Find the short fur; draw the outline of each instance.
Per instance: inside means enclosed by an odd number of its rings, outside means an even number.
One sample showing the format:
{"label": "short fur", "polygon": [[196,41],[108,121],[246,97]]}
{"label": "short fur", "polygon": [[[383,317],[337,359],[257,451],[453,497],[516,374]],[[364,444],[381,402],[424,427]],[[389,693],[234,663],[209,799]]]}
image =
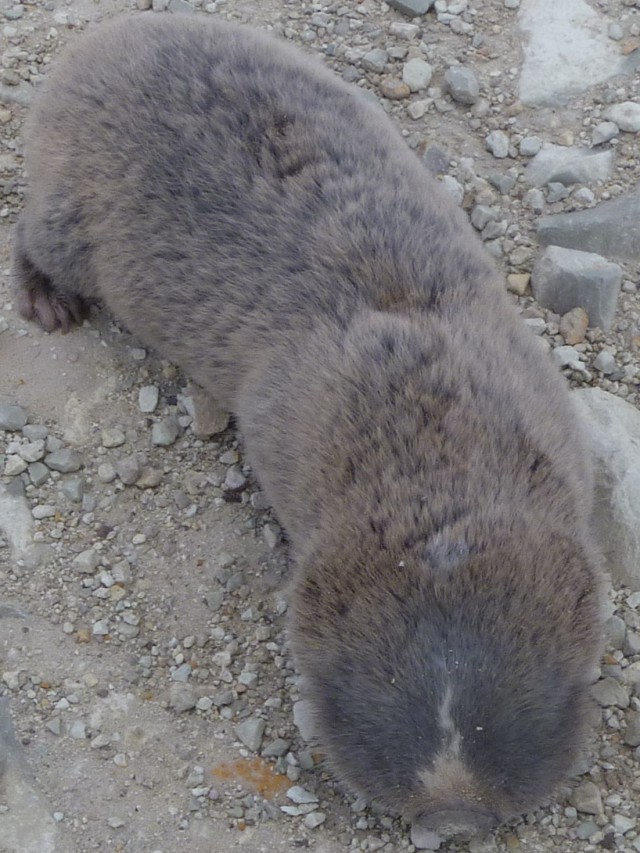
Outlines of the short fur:
{"label": "short fur", "polygon": [[15,236],[14,275],[22,311],[51,329],[80,318],[88,300],[99,299],[142,340],[176,363],[238,417],[250,461],[288,532],[296,565],[292,596],[291,636],[296,659],[315,709],[318,737],[337,773],[356,790],[428,828],[470,833],[536,805],[565,774],[581,742],[589,683],[598,660],[600,575],[586,528],[592,484],[565,387],[509,305],[492,265],[463,216],[406,146],[381,110],[289,45],[248,30],[196,18],[146,16],[113,23],[78,41],[49,77],[27,124],[27,160],[32,188]]}

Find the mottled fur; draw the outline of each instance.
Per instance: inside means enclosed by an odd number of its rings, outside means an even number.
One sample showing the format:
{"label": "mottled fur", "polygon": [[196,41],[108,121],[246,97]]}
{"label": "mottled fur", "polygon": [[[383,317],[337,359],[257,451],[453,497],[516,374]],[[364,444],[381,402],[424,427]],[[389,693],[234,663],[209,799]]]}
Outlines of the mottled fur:
{"label": "mottled fur", "polygon": [[467,222],[405,145],[381,110],[286,44],[249,31],[193,18],[148,16],[116,22],[77,42],[47,80],[28,123],[27,161],[32,188],[15,236],[14,273],[22,311],[51,329],[80,318],[87,301],[98,298],[143,341],[175,362],[238,416],[249,458],[290,536],[295,563],[290,627],[296,659],[315,709],[318,736],[334,769],[355,789],[430,828],[470,832],[533,806],[564,776],[581,742],[588,687],[600,650],[599,575],[586,529],[591,484],[565,387],[508,304],[495,272]]}

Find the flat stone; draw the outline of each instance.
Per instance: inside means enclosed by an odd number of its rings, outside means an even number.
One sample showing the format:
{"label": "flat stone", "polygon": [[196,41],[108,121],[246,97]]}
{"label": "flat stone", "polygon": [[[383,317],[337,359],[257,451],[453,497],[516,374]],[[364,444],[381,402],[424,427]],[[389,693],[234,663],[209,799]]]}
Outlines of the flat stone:
{"label": "flat stone", "polygon": [[591,694],[598,704],[604,707],[617,707],[625,710],[629,705],[629,697],[627,692],[621,683],[612,677],[603,678],[591,687]]}
{"label": "flat stone", "polygon": [[610,201],[605,201],[588,210],[542,217],[537,224],[537,237],[544,246],[549,244],[598,253],[606,257],[621,260],[640,261],[640,229],[636,226],[640,218],[640,192],[637,191]]}
{"label": "flat stone", "polygon": [[390,6],[407,15],[410,17],[416,17],[425,14],[431,7],[436,0],[388,0]]}
{"label": "flat stone", "polygon": [[446,71],[444,77],[445,87],[453,99],[457,102],[467,105],[472,105],[478,100],[480,92],[480,85],[477,76],[473,70],[464,66],[453,66]]}
{"label": "flat stone", "polygon": [[11,454],[6,457],[3,473],[6,476],[15,477],[27,470],[28,464],[26,461],[16,454]]}
{"label": "flat stone", "polygon": [[608,19],[582,0],[523,0],[517,20],[525,36],[523,47],[524,56],[519,85],[519,97],[523,103],[531,105],[558,106],[566,103],[573,97],[622,72],[625,66],[618,47],[606,36]]}
{"label": "flat stone", "polygon": [[362,67],[367,71],[375,73],[382,73],[385,69],[386,65],[389,60],[389,55],[386,50],[377,48],[367,52],[362,58],[361,63]]}
{"label": "flat stone", "polygon": [[530,162],[525,169],[525,177],[529,184],[536,186],[542,186],[550,182],[556,181],[565,185],[595,183],[599,181],[605,181],[612,172],[614,161],[614,154],[612,150],[596,151],[586,148],[568,147],[545,143],[541,149]]}
{"label": "flat stone", "polygon": [[189,685],[176,683],[171,686],[169,704],[177,713],[182,713],[195,708],[197,700],[194,689]]}
{"label": "flat stone", "polygon": [[141,412],[146,413],[152,413],[157,407],[159,400],[159,390],[154,384],[141,387],[138,394],[138,405]]}
{"label": "flat stone", "polygon": [[607,331],[613,322],[623,274],[621,268],[598,255],[550,245],[536,262],[532,272],[532,288],[535,297],[541,305],[562,315],[577,307],[584,308],[592,325]]}
{"label": "flat stone", "polygon": [[627,726],[624,735],[624,742],[628,745],[634,747],[640,746],[640,711],[630,711],[626,716],[626,722]]}
{"label": "flat stone", "polygon": [[248,718],[234,727],[235,735],[247,748],[253,752],[259,752],[266,726],[266,720],[259,718]]}
{"label": "flat stone", "polygon": [[324,823],[326,819],[326,814],[318,811],[314,811],[306,815],[303,821],[304,825],[307,829],[313,830]]}
{"label": "flat stone", "polygon": [[403,81],[409,88],[411,92],[417,92],[426,89],[430,83],[433,72],[432,66],[423,59],[415,58],[408,61],[403,67],[402,76]]}
{"label": "flat stone", "polygon": [[392,35],[409,41],[415,39],[420,31],[420,27],[418,25],[406,22],[394,21],[390,25],[389,30]]}
{"label": "flat stone", "polygon": [[519,147],[520,155],[530,157],[534,156],[542,149],[542,140],[538,137],[532,136],[522,138]]}
{"label": "flat stone", "polygon": [[293,717],[294,723],[298,729],[302,738],[305,742],[309,742],[314,739],[315,727],[313,716],[313,707],[311,701],[306,699],[302,699],[294,703],[293,708]]}
{"label": "flat stone", "polygon": [[84,492],[84,481],[80,478],[70,478],[65,480],[62,486],[62,492],[67,499],[75,503],[80,503],[82,500]]}
{"label": "flat stone", "polygon": [[602,801],[600,792],[596,784],[591,781],[585,781],[575,788],[570,797],[570,801],[577,810],[585,814],[598,815],[602,814]]}
{"label": "flat stone", "polygon": [[615,582],[629,586],[632,590],[640,590],[640,483],[640,411],[617,396],[597,388],[576,391],[573,396],[588,449],[595,463],[596,483],[594,506],[591,522],[598,542],[604,553],[607,568]]}
{"label": "flat stone", "polygon": [[27,424],[27,416],[23,409],[19,406],[5,403],[0,403],[0,430],[15,431],[20,430]]}
{"label": "flat stone", "polygon": [[66,448],[62,448],[47,455],[44,460],[45,464],[52,470],[64,473],[71,473],[77,471],[82,467],[83,463],[82,457],[80,453],[74,450]]}
{"label": "flat stone", "polygon": [[615,124],[621,130],[626,132],[635,133],[640,132],[640,104],[632,101],[625,102],[613,105],[606,110],[604,114],[605,119]]}

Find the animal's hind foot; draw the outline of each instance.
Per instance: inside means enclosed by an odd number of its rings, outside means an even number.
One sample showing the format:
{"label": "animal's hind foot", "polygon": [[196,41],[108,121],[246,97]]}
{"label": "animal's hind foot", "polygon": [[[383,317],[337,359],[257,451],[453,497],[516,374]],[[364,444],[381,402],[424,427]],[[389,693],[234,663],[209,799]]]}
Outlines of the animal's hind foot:
{"label": "animal's hind foot", "polygon": [[50,332],[60,328],[63,333],[68,332],[72,325],[81,323],[89,314],[89,304],[79,296],[62,294],[55,290],[47,276],[42,273],[25,257],[18,254],[14,259],[12,274],[13,285],[19,313],[24,319],[35,321],[46,331]]}

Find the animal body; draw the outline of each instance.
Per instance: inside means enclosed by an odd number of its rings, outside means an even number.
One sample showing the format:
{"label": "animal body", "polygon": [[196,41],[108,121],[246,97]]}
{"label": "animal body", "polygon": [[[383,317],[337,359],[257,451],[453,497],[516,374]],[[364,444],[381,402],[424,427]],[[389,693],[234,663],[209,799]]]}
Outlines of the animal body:
{"label": "animal body", "polygon": [[251,30],[193,17],[145,16],[119,20],[75,41],[43,86],[25,129],[30,191],[15,234],[13,274],[22,313],[52,330],[80,319],[88,301],[99,300],[140,339],[177,364],[237,417],[251,463],[289,535],[295,566],[291,595],[290,642],[312,706],[319,741],[339,778],[383,808],[406,816],[419,830],[466,837],[537,805],[567,773],[583,740],[588,691],[600,649],[600,576],[587,528],[592,484],[565,387],[509,304],[494,268],[464,217],[405,144],[383,112],[294,47]]}

